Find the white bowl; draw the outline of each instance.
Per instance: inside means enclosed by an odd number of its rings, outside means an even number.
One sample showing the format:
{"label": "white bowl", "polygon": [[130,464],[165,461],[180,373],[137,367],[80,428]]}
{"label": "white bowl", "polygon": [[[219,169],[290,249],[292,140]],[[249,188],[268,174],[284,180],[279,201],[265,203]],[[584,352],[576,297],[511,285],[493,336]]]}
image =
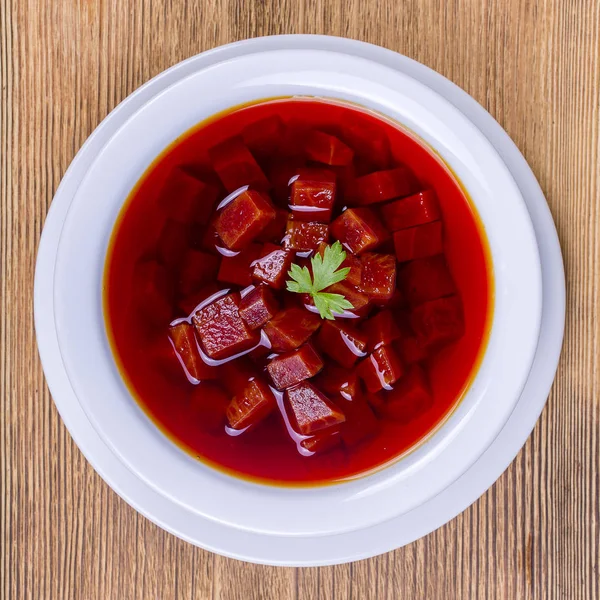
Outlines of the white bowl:
{"label": "white bowl", "polygon": [[[541,281],[538,251],[527,209],[508,170],[486,138],[450,103],[412,78],[368,60],[325,51],[293,50],[245,55],[202,69],[168,88],[138,109],[113,135],[91,165],[72,202],[60,236],[54,278],[54,318],[61,355],[73,390],[98,434],[127,468],[154,490],[176,504],[217,523],[253,532],[298,536],[337,534],[371,526],[406,512],[434,497],[464,473],[489,447],[514,409],[531,367],[538,338],[541,313]],[[456,411],[436,434],[408,457],[374,475],[336,486],[306,489],[285,489],[248,483],[217,472],[187,456],[160,433],[131,398],[116,369],[107,340],[102,312],[102,275],[108,241],[118,212],[132,187],[162,148],[197,122],[228,107],[255,99],[292,94],[309,94],[349,100],[383,112],[416,132],[439,152],[465,185],[482,218],[491,247],[496,293],[494,316],[488,349],[476,379]]]}

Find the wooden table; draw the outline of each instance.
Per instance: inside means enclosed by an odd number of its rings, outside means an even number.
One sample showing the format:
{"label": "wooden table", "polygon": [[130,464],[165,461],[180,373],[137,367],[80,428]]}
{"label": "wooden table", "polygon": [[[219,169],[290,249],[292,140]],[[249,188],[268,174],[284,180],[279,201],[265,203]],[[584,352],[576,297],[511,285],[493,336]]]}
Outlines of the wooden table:
{"label": "wooden table", "polygon": [[[0,302],[0,597],[8,599],[262,599],[434,599],[599,598],[600,398],[600,5],[597,0],[341,0],[0,0],[0,199]],[[353,37],[389,47],[429,65],[469,92],[504,126],[530,163],[547,196],[561,237],[567,273],[568,309],[565,347],[554,388],[537,427],[518,457],[491,490],[451,523],[406,548],[371,560],[332,568],[282,569],[248,565],[201,551],[160,530],[119,499],[89,466],[66,431],[49,396],[36,351],[32,312],[32,284],[36,249],[46,213],[62,175],[87,136],[117,103],[158,72],[193,54],[240,38],[288,32],[321,33]]]}

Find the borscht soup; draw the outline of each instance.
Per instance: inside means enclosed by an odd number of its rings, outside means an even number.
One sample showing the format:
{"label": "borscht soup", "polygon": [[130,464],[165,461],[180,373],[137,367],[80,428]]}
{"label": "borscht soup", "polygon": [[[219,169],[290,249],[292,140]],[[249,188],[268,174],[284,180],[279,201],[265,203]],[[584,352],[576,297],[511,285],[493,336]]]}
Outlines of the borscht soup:
{"label": "borscht soup", "polygon": [[104,308],[108,334],[117,365],[134,398],[163,433],[192,456],[226,473],[265,483],[303,486],[339,482],[372,472],[409,452],[436,430],[459,403],[478,370],[488,338],[493,302],[492,268],[485,233],[469,197],[446,164],[415,135],[385,117],[347,103],[313,98],[280,98],[234,108],[201,123],[175,141],[151,165],[126,200],[111,237],[104,277]]}

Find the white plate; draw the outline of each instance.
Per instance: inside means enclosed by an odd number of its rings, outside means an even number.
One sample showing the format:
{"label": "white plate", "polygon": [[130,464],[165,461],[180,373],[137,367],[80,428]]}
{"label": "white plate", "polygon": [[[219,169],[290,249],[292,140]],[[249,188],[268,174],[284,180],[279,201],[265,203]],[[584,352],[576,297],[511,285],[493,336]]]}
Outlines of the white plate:
{"label": "white plate", "polygon": [[537,357],[526,390],[509,421],[493,445],[469,471],[437,497],[406,514],[376,526],[337,536],[294,538],[259,534],[228,527],[189,511],[150,489],[128,471],[103,444],[90,425],[70,388],[58,351],[56,333],[45,327],[54,310],[51,293],[58,237],[71,201],[87,169],[102,147],[115,132],[110,123],[103,123],[80,151],[60,187],[48,217],[41,244],[36,277],[36,324],[41,356],[55,400],[74,438],[94,466],[120,494],[145,514],[171,531],[197,544],[231,556],[259,562],[282,564],[324,564],[365,557],[402,545],[440,525],[478,497],[501,473],[525,440],[542,407],[553,376],[560,347],[564,314],[564,284],[560,254],[552,222],[541,192],[523,159],[499,126],[471,99],[449,82],[424,67],[405,58],[378,48],[336,38],[285,37],[255,40],[218,49],[176,66],[142,88],[123,103],[112,115],[118,115],[121,123],[161,90],[210,64],[249,53],[280,48],[321,48],[363,55],[405,72],[443,93],[485,133],[503,157],[518,182],[537,229],[544,229],[544,236],[537,235],[542,257],[544,296],[544,327],[541,333],[545,355]]}

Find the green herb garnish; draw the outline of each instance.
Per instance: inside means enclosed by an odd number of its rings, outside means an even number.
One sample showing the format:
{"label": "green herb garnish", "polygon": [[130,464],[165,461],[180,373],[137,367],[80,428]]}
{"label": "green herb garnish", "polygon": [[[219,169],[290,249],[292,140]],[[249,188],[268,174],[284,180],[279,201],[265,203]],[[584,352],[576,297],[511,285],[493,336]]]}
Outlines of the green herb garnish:
{"label": "green herb garnish", "polygon": [[332,285],[344,280],[348,275],[350,268],[339,268],[345,259],[346,254],[340,242],[336,241],[332,246],[326,246],[322,255],[318,253],[311,259],[312,275],[306,266],[302,267],[293,263],[288,273],[292,281],[287,281],[287,290],[296,293],[309,294],[312,298],[321,318],[331,320],[335,318],[334,313],[340,314],[347,310],[354,309],[353,305],[341,294],[329,293],[321,291]]}

